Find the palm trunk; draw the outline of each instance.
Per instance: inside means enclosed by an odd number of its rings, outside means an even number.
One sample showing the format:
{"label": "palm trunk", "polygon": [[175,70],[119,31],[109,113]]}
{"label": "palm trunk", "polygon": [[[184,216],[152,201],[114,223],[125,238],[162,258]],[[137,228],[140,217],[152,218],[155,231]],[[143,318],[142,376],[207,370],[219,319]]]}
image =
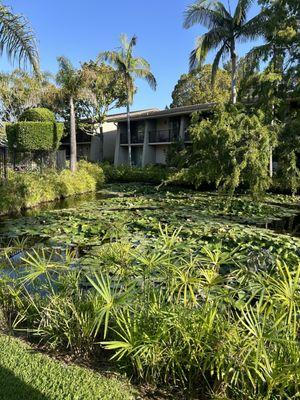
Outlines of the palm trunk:
{"label": "palm trunk", "polygon": [[100,129],[100,136],[99,134],[100,141],[100,145],[99,158],[100,162],[103,162],[104,160],[104,140],[103,127],[101,124]]}
{"label": "palm trunk", "polygon": [[237,56],[235,50],[235,45],[233,42],[231,52],[231,62],[232,66],[231,77],[231,98],[232,104],[236,104],[237,100]]}
{"label": "palm trunk", "polygon": [[130,111],[129,98],[129,94],[127,97],[127,130],[128,148],[128,162],[129,166],[132,166],[132,155],[131,138],[130,120]]}
{"label": "palm trunk", "polygon": [[75,110],[73,97],[70,97],[70,168],[73,172],[76,170],[77,154],[76,131]]}

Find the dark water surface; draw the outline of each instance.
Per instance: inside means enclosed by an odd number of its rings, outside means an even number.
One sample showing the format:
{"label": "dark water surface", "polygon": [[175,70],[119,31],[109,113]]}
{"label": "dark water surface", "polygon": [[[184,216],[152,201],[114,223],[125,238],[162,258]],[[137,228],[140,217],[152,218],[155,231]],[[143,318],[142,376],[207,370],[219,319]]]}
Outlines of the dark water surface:
{"label": "dark water surface", "polygon": [[[101,192],[91,193],[75,196],[61,200],[51,202],[42,204],[37,207],[24,211],[17,215],[0,217],[0,226],[5,228],[5,222],[9,220],[15,220],[20,217],[29,216],[33,217],[38,216],[43,212],[68,209],[75,209],[85,203],[94,202],[98,200],[103,200],[111,198],[136,196],[133,194],[127,194],[123,192],[119,192]],[[266,223],[252,223],[252,225],[271,230],[281,234],[286,234],[297,237],[300,237],[300,209],[297,215],[288,216],[280,219],[275,219]],[[295,208],[295,205],[280,205],[284,208]]]}

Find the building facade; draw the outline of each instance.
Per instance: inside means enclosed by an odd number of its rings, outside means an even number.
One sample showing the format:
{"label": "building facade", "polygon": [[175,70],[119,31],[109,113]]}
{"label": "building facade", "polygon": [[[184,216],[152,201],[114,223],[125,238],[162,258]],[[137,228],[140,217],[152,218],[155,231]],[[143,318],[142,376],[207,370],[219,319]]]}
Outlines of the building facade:
{"label": "building facade", "polygon": [[[188,129],[191,121],[191,117],[194,112],[201,112],[204,118],[210,114],[211,110],[215,104],[206,104],[182,107],[163,110],[147,110],[131,113],[130,118],[132,158],[133,165],[140,166],[144,166],[150,164],[166,164],[166,158],[168,149],[172,144],[180,141],[186,145],[190,144]],[[127,117],[125,113],[109,117],[117,124],[117,129],[115,146],[114,165],[128,164],[128,146],[127,123]]]}
{"label": "building facade", "polygon": [[[166,164],[166,158],[168,149],[173,143],[180,142],[189,145],[190,141],[188,130],[193,112],[200,112],[204,119],[209,115],[215,103],[209,103],[163,110],[155,109],[150,109],[130,112],[131,147],[132,151],[132,164],[138,166],[144,166],[148,164]],[[108,116],[105,123],[101,126],[102,134],[100,134],[100,125],[98,134],[94,135],[90,135],[77,129],[77,149],[78,159],[85,159],[94,162],[103,162],[107,161],[116,165],[128,164],[128,148],[127,117],[127,113],[121,113]],[[63,140],[60,149],[66,151],[66,157],[68,160],[70,153],[70,139],[67,135]]]}

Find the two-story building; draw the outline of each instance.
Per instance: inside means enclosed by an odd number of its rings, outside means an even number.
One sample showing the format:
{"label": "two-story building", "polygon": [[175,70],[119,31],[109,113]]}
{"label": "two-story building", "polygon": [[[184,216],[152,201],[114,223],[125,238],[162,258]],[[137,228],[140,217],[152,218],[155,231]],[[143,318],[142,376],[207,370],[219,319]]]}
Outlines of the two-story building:
{"label": "two-story building", "polygon": [[[165,164],[168,147],[173,143],[180,141],[188,145],[190,141],[188,133],[188,127],[190,123],[192,114],[200,111],[204,118],[209,115],[215,103],[209,103],[161,110],[155,108],[131,112],[130,117],[132,160],[133,165],[140,166],[144,166],[148,164]],[[102,139],[99,126],[99,134],[94,136],[89,135],[79,129],[77,131],[77,148],[78,158],[83,158],[91,161],[98,162],[109,161],[115,165],[128,164],[128,149],[127,116],[126,112],[118,114],[109,115],[102,127]],[[70,140],[68,136],[63,139],[60,149],[65,151],[68,159],[70,152]]]}
{"label": "two-story building", "polygon": [[[209,103],[161,110],[153,109],[131,113],[130,118],[132,158],[133,165],[142,166],[149,164],[165,164],[168,147],[173,143],[180,141],[188,145],[190,142],[188,131],[188,127],[190,123],[193,112],[201,112],[204,118],[210,114],[211,110],[215,104]],[[115,148],[114,161],[115,165],[128,164],[128,145],[127,122],[127,114],[122,114],[110,116],[108,120],[117,124],[117,128]]]}

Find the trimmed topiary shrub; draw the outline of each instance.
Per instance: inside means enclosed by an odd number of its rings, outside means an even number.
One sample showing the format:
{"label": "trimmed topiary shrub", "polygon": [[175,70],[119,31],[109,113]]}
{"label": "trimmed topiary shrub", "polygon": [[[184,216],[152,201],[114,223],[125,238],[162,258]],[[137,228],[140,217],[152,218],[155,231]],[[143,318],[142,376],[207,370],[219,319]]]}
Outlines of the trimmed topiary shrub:
{"label": "trimmed topiary shrub", "polygon": [[8,125],[7,125],[6,129],[9,149],[20,152],[49,151],[56,150],[59,146],[64,129],[64,125],[62,123],[50,122],[20,122]]}
{"label": "trimmed topiary shrub", "polygon": [[46,108],[33,108],[27,110],[23,112],[19,119],[19,121],[42,122],[55,122],[55,116],[53,112]]}

